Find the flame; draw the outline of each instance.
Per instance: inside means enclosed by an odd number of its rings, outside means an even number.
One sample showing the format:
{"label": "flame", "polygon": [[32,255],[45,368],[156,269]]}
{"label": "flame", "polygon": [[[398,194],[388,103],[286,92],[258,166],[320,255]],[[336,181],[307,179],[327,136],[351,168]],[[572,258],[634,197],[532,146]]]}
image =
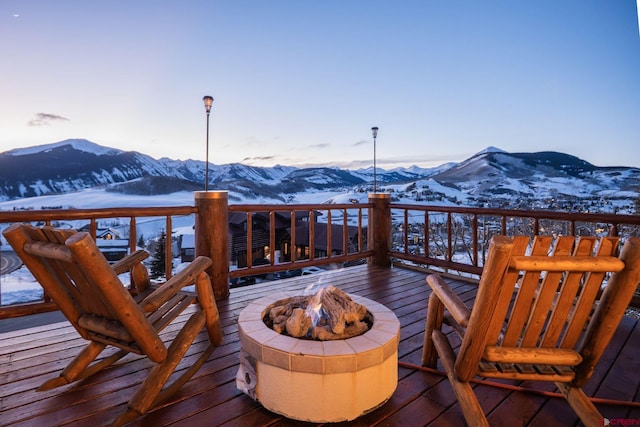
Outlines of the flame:
{"label": "flame", "polygon": [[313,327],[317,326],[320,321],[325,314],[322,307],[321,298],[324,291],[326,287],[321,287],[313,296],[309,304],[306,309],[306,315],[311,318]]}
{"label": "flame", "polygon": [[304,295],[312,295],[310,302],[306,309],[306,315],[312,319],[312,328],[317,326],[322,318],[327,316],[326,312],[323,309],[321,301],[324,291],[329,285],[321,282],[320,280],[309,285],[305,288]]}
{"label": "flame", "polygon": [[323,318],[328,318],[328,314],[323,309],[321,301],[322,295],[326,288],[330,286],[330,284],[324,283],[321,277],[318,281],[307,286],[304,291],[304,296],[312,295],[310,302],[306,309],[306,315],[312,319],[312,327],[310,330],[317,326]]}

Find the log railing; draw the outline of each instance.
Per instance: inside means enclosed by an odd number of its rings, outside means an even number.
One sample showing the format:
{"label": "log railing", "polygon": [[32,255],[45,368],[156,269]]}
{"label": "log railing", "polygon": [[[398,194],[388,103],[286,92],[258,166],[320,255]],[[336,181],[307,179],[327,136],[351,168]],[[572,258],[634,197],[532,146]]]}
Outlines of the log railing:
{"label": "log railing", "polygon": [[[255,249],[257,244],[256,227],[266,227],[268,232],[264,242],[268,248],[290,248],[280,255],[284,257],[277,260],[273,252],[261,260],[267,263],[257,263],[252,250],[246,251],[246,260],[242,265],[229,272],[229,278],[235,278],[250,275],[260,275],[312,266],[334,264],[344,264],[372,256],[374,251],[367,248],[366,225],[370,204],[298,204],[294,205],[229,205],[229,212],[242,215],[246,229],[246,239],[242,246]],[[285,240],[279,239],[276,230],[278,222],[283,222],[287,223]],[[261,224],[255,221],[256,214],[266,220]]]}
{"label": "log railing", "polygon": [[476,208],[444,206],[429,206],[398,204],[391,203],[390,210],[392,229],[392,245],[390,256],[395,260],[438,268],[445,271],[452,271],[458,274],[477,276],[481,273],[489,241],[493,235],[502,234],[510,236],[519,234],[532,236],[537,235],[553,235],[598,236],[609,235],[620,236],[623,242],[626,237],[640,236],[640,215],[597,214]]}
{"label": "log railing", "polygon": [[[95,238],[100,225],[113,224],[124,229],[123,235],[128,241],[128,251],[133,252],[137,247],[140,225],[154,221],[154,231],[165,230],[167,237],[164,249],[164,260],[172,260],[176,254],[172,235],[177,227],[195,227],[195,255],[207,255],[214,261],[208,270],[216,298],[225,298],[229,293],[229,279],[253,275],[266,275],[282,271],[329,264],[343,265],[347,263],[360,261],[372,256],[375,251],[368,249],[367,224],[372,204],[331,204],[269,205],[228,205],[227,192],[195,192],[193,206],[55,210],[40,210],[0,211],[0,230],[15,222],[26,222],[43,225],[64,226],[77,229],[84,228]],[[253,219],[260,214],[268,219],[260,225],[266,226],[266,244],[272,252],[284,245],[293,249],[289,258],[279,263],[272,255],[267,264],[254,265],[252,258],[257,234]],[[239,244],[246,249],[247,265],[230,271],[230,257],[234,253],[230,250],[229,215],[234,213],[243,215],[246,219],[244,242]],[[45,293],[41,301],[9,305],[0,299],[0,318],[14,317],[57,309]],[[165,262],[165,276],[170,278],[173,272],[171,262]],[[2,239],[1,251],[10,251],[8,244]],[[282,217],[290,218],[288,227],[283,227]],[[295,249],[301,242],[305,251],[299,254]],[[306,218],[306,227],[300,228],[300,218]],[[3,278],[0,276],[0,296],[3,288]],[[280,231],[281,236],[276,236],[276,229]]]}
{"label": "log railing", "polygon": [[[34,224],[60,226],[86,230],[95,240],[100,221],[112,225],[116,228],[123,230],[123,236],[128,242],[128,252],[131,253],[136,250],[139,236],[138,230],[146,224],[152,222],[155,230],[173,230],[176,225],[193,224],[193,219],[198,210],[192,206],[174,206],[172,207],[147,207],[92,209],[78,209],[60,210],[56,209],[40,210],[30,210],[0,211],[0,229],[4,229],[13,222],[26,222]],[[42,300],[23,304],[8,305],[0,298],[0,318],[15,317],[58,309],[45,293]],[[0,241],[0,262],[4,268],[9,261],[5,258],[13,251],[3,237]],[[165,259],[170,260],[174,257],[172,239],[167,237],[164,252]],[[172,263],[165,263],[165,277],[172,277]],[[3,277],[0,275],[0,296],[3,289]],[[166,235],[171,236],[170,232]]]}
{"label": "log railing", "polygon": [[[207,255],[215,261],[209,270],[216,298],[224,298],[230,293],[229,280],[245,276],[266,275],[284,271],[331,264],[344,265],[365,260],[376,265],[388,266],[392,263],[432,269],[469,277],[477,277],[481,272],[488,242],[494,234],[619,235],[623,238],[640,234],[640,216],[604,214],[592,214],[414,205],[392,203],[390,194],[370,194],[368,204],[229,205],[226,192],[195,192],[193,206],[52,210],[0,211],[0,229],[14,222],[25,222],[56,225],[61,223],[76,228],[84,226],[95,238],[99,223],[114,222],[125,229],[129,252],[136,249],[141,229],[153,222],[153,230],[167,230],[167,236],[164,254],[166,260],[172,260],[176,254],[170,237],[177,227],[195,227],[195,255]],[[10,305],[0,300],[0,319],[56,309],[45,294],[42,301]],[[171,277],[172,263],[166,262],[165,275]],[[238,247],[245,249],[242,259],[238,258]],[[0,251],[11,250],[3,240]],[[282,253],[279,260],[275,255],[276,249]],[[0,293],[4,280],[0,276]],[[245,227],[239,233],[237,226]]]}

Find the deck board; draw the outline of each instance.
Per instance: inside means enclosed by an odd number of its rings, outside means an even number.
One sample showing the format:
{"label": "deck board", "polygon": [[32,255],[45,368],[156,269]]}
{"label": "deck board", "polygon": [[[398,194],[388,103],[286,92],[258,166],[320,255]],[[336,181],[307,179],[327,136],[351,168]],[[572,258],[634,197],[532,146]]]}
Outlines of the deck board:
{"label": "deck board", "polygon": [[[400,360],[398,387],[389,402],[352,422],[332,424],[353,426],[460,425],[465,423],[449,383],[441,373],[424,372],[413,368],[420,364],[427,299],[430,292],[424,281],[425,273],[396,267],[387,269],[367,266],[360,266],[321,274],[264,283],[232,290],[229,298],[218,302],[226,342],[217,349],[201,369],[172,399],[132,424],[138,426],[285,426],[314,425],[290,420],[268,411],[235,388],[235,383],[240,347],[236,324],[239,313],[250,301],[278,290],[301,290],[313,283],[334,284],[348,292],[366,297],[381,303],[394,311],[401,323]],[[94,427],[109,424],[125,407],[127,401],[144,378],[151,363],[140,357],[131,354],[106,371],[79,383],[44,392],[36,392],[35,388],[50,377],[56,376],[85,343],[67,322],[57,322],[0,333],[0,426],[68,425]],[[585,391],[591,396],[636,402],[640,392],[640,357],[640,327],[635,319],[625,318]],[[579,424],[577,418],[563,399],[475,384],[481,404],[493,425],[561,426]],[[640,419],[640,407],[599,405],[601,412],[608,418]],[[465,302],[471,304],[475,295],[475,285],[456,280],[452,286]],[[178,370],[186,369],[206,344],[206,335],[200,334]],[[171,338],[179,328],[178,324],[169,326],[161,335]],[[524,383],[528,387],[552,391],[554,386]],[[176,320],[184,323],[186,314]]]}

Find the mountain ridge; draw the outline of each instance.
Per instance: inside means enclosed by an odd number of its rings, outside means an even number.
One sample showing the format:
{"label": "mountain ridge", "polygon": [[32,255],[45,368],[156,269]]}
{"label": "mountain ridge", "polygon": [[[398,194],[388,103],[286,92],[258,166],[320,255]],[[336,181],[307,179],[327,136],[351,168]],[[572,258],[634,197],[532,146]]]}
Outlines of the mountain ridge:
{"label": "mountain ridge", "polygon": [[[382,191],[401,192],[417,201],[440,202],[485,206],[509,206],[530,198],[532,204],[544,199],[577,198],[637,199],[640,169],[632,167],[599,167],[572,155],[551,151],[531,153],[510,153],[495,147],[488,147],[459,163],[449,163],[433,168],[421,168],[414,165],[407,168],[377,169],[378,188]],[[45,145],[11,150],[0,154],[0,202],[44,195],[62,194],[96,188],[103,188],[111,192],[148,195],[169,194],[179,191],[196,191],[204,185],[205,162],[192,160],[155,159],[142,153],[108,148],[80,138]],[[221,165],[209,165],[209,187],[229,191],[231,200],[251,200],[263,197],[276,202],[289,202],[294,194],[311,191],[356,192],[365,193],[372,190],[373,168],[350,170],[330,167],[298,168],[290,166],[261,167],[232,163]]]}

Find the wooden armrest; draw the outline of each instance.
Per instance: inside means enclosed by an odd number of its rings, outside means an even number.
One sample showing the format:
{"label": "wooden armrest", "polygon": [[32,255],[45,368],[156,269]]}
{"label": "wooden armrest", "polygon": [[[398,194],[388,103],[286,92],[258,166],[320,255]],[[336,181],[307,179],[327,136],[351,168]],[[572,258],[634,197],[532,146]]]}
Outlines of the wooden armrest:
{"label": "wooden armrest", "polygon": [[576,350],[560,348],[528,348],[514,347],[492,346],[486,346],[482,357],[490,362],[524,364],[532,364],[539,365],[543,364],[552,365],[556,365],[575,366],[582,362],[582,356]]}
{"label": "wooden armrest", "polygon": [[211,259],[203,256],[199,256],[184,269],[156,289],[143,300],[141,301],[140,305],[145,312],[152,312],[158,308],[172,297],[185,286],[193,285],[199,273],[203,271],[212,264]]}
{"label": "wooden armrest", "polygon": [[573,270],[589,272],[617,272],[623,270],[625,266],[624,261],[612,256],[514,256],[510,260],[510,268],[517,270],[540,271],[571,271]]}
{"label": "wooden armrest", "polygon": [[467,326],[471,311],[461,299],[451,289],[441,276],[434,274],[428,275],[426,280],[430,287],[447,309],[455,321],[462,327],[467,327]]}
{"label": "wooden armrest", "polygon": [[112,269],[114,270],[117,275],[124,273],[128,271],[136,264],[141,262],[149,256],[148,252],[144,250],[138,250],[133,253],[126,256],[112,265]]}

